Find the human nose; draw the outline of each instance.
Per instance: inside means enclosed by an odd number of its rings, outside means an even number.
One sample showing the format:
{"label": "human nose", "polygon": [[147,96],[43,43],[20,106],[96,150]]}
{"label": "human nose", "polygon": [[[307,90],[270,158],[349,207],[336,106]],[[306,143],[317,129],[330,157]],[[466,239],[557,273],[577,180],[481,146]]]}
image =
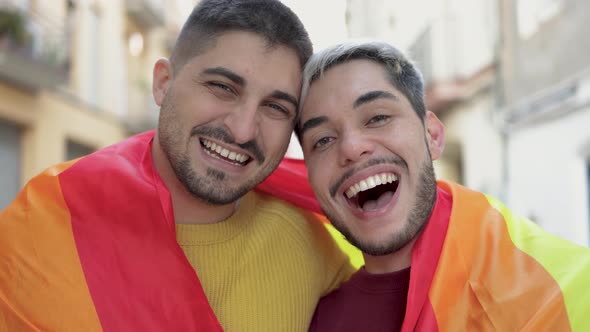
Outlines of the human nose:
{"label": "human nose", "polygon": [[253,105],[242,105],[241,107],[237,107],[228,114],[225,119],[225,124],[231,133],[235,141],[235,143],[240,144],[246,143],[254,139],[258,135],[259,125],[259,116],[257,110],[257,106]]}
{"label": "human nose", "polygon": [[358,161],[369,156],[373,153],[375,148],[375,144],[370,139],[355,131],[350,131],[344,135],[343,135],[339,145],[340,155],[339,162],[341,166],[346,166],[352,163],[358,162]]}

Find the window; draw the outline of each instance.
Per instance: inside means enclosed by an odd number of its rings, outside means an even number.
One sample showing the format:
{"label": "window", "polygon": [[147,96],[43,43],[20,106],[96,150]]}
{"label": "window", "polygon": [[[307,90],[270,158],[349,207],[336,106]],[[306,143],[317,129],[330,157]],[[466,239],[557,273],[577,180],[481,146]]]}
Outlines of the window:
{"label": "window", "polygon": [[0,193],[0,211],[4,209],[16,196],[20,190],[21,160],[21,131],[18,127],[8,123],[0,121]]}
{"label": "window", "polygon": [[95,151],[94,149],[86,145],[82,144],[69,140],[67,142],[66,151],[67,157],[66,155],[66,160],[71,160],[82,157],[91,153]]}

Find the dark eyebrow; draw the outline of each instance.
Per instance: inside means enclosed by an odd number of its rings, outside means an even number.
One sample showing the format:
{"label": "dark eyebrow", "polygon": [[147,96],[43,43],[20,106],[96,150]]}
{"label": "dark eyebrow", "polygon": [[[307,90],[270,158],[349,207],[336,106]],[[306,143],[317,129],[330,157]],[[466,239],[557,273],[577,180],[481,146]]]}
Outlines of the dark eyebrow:
{"label": "dark eyebrow", "polygon": [[385,98],[388,99],[398,100],[398,97],[394,95],[391,93],[384,91],[377,90],[375,91],[371,91],[363,94],[357,98],[353,104],[353,108],[357,108],[362,105],[373,101],[377,99]]}
{"label": "dark eyebrow", "polygon": [[328,121],[328,117],[326,116],[318,116],[320,117],[315,117],[308,120],[301,126],[300,133],[300,137],[304,137],[303,136],[306,131],[316,127],[322,124],[323,123]]}
{"label": "dark eyebrow", "polygon": [[[353,104],[353,108],[357,108],[363,104],[368,103],[377,99],[384,98],[389,99],[398,100],[398,97],[389,92],[377,90],[365,93],[358,97]],[[301,126],[300,133],[300,137],[303,137],[303,134],[308,130],[317,127],[323,123],[328,121],[328,117],[324,116],[319,116],[308,120]]]}
{"label": "dark eyebrow", "polygon": [[241,86],[244,86],[246,82],[244,78],[236,73],[226,68],[222,67],[216,67],[212,68],[208,68],[201,72],[201,75],[205,74],[214,75],[220,75],[225,77],[237,84]]}
{"label": "dark eyebrow", "polygon": [[[240,86],[244,86],[246,82],[244,78],[236,73],[226,68],[222,67],[206,68],[201,74],[218,75],[224,76]],[[271,97],[289,102],[296,108],[298,107],[298,100],[292,95],[283,91],[277,90],[272,92]]]}
{"label": "dark eyebrow", "polygon": [[298,102],[297,98],[290,94],[279,90],[276,90],[272,92],[271,97],[289,102],[290,103],[292,103],[296,110],[298,107]]}

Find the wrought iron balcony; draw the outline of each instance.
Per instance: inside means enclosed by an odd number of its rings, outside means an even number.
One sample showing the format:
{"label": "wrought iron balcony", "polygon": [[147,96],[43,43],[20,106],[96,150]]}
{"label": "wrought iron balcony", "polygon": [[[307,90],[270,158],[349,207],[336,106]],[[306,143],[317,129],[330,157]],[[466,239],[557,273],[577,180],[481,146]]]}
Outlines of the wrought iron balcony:
{"label": "wrought iron balcony", "polygon": [[69,50],[65,26],[52,21],[48,18],[31,11],[27,11],[5,2],[0,2],[0,79],[28,90],[35,91],[44,88],[50,88],[64,83],[68,80],[69,56]]}

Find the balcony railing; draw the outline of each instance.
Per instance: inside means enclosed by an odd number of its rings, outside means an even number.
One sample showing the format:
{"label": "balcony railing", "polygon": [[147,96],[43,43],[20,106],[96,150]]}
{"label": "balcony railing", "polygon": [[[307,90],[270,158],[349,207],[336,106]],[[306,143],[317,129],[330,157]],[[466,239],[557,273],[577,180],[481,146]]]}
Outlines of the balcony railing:
{"label": "balcony railing", "polygon": [[67,32],[64,23],[59,23],[31,10],[24,9],[9,1],[0,1],[0,78],[26,89],[35,91],[42,88],[50,88],[64,83],[68,80],[69,62],[69,44]]}

